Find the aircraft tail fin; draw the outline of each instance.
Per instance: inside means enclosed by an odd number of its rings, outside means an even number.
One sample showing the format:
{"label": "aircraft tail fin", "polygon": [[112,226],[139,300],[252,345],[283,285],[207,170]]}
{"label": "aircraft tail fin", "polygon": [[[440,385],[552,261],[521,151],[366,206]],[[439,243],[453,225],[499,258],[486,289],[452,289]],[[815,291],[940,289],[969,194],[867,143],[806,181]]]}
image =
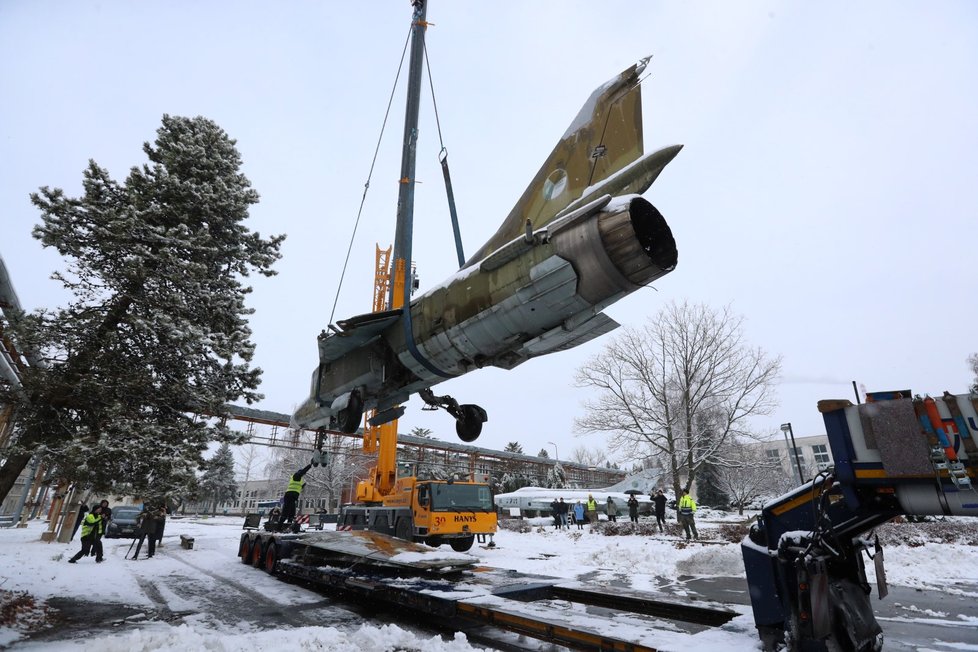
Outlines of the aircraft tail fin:
{"label": "aircraft tail fin", "polygon": [[640,77],[648,61],[644,58],[598,88],[592,93],[494,236],[469,260],[470,265],[524,232],[526,220],[530,220],[533,230],[543,227],[571,203],[584,195],[589,188],[609,178],[641,157],[643,153],[643,136]]}

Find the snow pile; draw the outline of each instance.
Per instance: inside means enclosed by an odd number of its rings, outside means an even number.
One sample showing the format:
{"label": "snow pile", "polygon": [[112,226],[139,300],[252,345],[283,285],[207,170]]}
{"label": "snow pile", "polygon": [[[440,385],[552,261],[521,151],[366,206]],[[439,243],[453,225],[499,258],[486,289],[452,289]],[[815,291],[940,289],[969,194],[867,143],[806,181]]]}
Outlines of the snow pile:
{"label": "snow pile", "polygon": [[[350,632],[331,627],[307,627],[299,629],[270,630],[237,634],[208,630],[201,630],[185,624],[174,627],[160,622],[151,626],[122,634],[88,637],[71,641],[61,641],[56,644],[58,650],[98,650],[102,652],[183,652],[190,650],[205,650],[211,652],[247,652],[269,649],[313,650],[325,652],[469,652],[483,649],[470,646],[464,633],[456,633],[454,639],[445,641],[438,637],[419,636],[393,625],[377,627],[363,626],[358,630]],[[45,645],[29,645],[21,645],[18,649],[52,649]]]}
{"label": "snow pile", "polygon": [[453,562],[457,564],[469,564],[478,562],[478,559],[467,554],[449,551],[432,551],[420,552],[404,551],[390,557],[391,562],[406,564],[412,564],[422,562]]}

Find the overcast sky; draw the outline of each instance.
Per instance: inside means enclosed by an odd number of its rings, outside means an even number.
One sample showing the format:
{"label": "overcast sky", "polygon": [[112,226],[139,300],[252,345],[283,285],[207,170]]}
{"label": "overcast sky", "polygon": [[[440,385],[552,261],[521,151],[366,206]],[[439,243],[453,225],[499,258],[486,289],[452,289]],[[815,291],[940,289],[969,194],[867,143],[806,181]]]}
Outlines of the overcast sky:
{"label": "overcast sky", "polygon": [[[668,301],[689,299],[743,314],[747,341],[784,358],[779,409],[754,427],[779,436],[778,424],[791,421],[796,437],[825,433],[815,402],[824,398],[854,398],[852,380],[871,391],[910,388],[919,393],[965,392],[971,379],[965,358],[977,350],[974,254],[978,232],[978,5],[967,2],[536,2],[498,3],[431,0],[427,44],[442,132],[449,155],[466,254],[473,252],[494,232],[592,90],[643,56],[654,55],[644,87],[646,152],[677,142],[686,146],[645,196],[661,210],[673,229],[680,255],[676,271],[607,310],[618,323],[639,328]],[[288,413],[308,395],[318,334],[329,321],[343,263],[409,25],[411,10],[408,0],[376,2],[46,2],[2,0],[0,9],[0,251],[25,308],[59,306],[66,297],[48,276],[61,262],[29,236],[39,217],[28,196],[43,184],[80,195],[82,172],[91,157],[122,182],[131,166],[144,164],[141,144],[153,140],[163,114],[211,117],[236,139],[246,174],[262,197],[249,226],[265,235],[287,233],[277,277],[254,279],[252,328],[266,399],[256,407]],[[557,443],[562,459],[578,446],[603,447],[603,438],[572,434],[586,393],[571,384],[575,370],[614,338],[614,333],[573,350],[530,361],[513,371],[482,370],[437,386],[436,392],[485,406],[490,416],[478,444],[496,449],[518,439],[529,454]],[[333,320],[370,311],[374,246],[393,242],[404,84],[400,85]],[[423,289],[437,284],[458,267],[437,156],[441,148],[427,91],[422,102],[414,253]],[[423,412],[413,397],[398,430],[428,427],[441,439],[455,439],[453,422],[444,412]]]}

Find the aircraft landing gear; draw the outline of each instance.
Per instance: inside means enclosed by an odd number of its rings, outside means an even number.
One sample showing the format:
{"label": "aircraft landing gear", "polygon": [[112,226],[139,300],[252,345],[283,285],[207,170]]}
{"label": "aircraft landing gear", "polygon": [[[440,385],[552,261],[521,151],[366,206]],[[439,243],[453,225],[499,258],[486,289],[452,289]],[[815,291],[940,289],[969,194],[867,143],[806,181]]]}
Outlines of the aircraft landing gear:
{"label": "aircraft landing gear", "polygon": [[317,429],[316,442],[311,463],[313,467],[317,467],[321,465],[325,466],[328,460],[327,453],[322,450],[326,439],[326,432],[323,428]]}
{"label": "aircraft landing gear", "polygon": [[363,418],[364,406],[362,398],[359,389],[354,389],[342,398],[346,399],[346,405],[330,418],[330,427],[341,431],[348,434],[355,433],[359,427]]}
{"label": "aircraft landing gear", "polygon": [[472,404],[465,404],[459,405],[457,401],[450,396],[435,396],[431,390],[426,388],[418,392],[421,399],[429,406],[423,409],[444,409],[456,419],[456,432],[461,440],[468,443],[476,440],[481,433],[483,423],[488,420],[486,411],[478,405]]}

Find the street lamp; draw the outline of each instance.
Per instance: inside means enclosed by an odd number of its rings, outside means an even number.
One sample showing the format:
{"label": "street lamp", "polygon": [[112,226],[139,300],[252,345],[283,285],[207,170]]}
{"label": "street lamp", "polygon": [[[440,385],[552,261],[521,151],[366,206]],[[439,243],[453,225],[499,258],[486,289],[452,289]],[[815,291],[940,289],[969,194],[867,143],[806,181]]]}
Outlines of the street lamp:
{"label": "street lamp", "polygon": [[547,441],[550,445],[554,446],[555,452],[555,461],[559,461],[559,457],[557,451],[557,447],[555,443],[553,442]]}
{"label": "street lamp", "polygon": [[790,467],[790,455],[794,454],[796,468],[798,473],[800,481],[803,485],[805,481],[802,472],[801,464],[793,435],[792,427],[790,422],[781,424],[780,428],[785,435],[786,446],[788,446],[788,438],[790,434],[789,465]]}

